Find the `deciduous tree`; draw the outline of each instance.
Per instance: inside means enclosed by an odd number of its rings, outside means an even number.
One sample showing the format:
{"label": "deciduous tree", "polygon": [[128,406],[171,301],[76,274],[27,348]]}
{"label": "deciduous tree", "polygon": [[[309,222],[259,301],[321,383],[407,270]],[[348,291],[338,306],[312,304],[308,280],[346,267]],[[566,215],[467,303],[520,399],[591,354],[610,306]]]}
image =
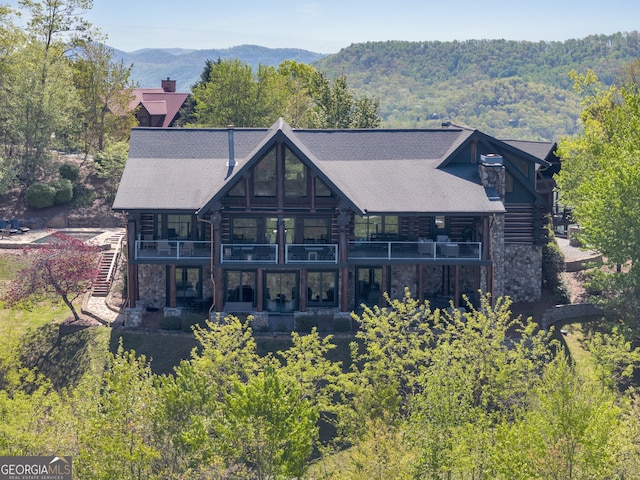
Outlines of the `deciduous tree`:
{"label": "deciduous tree", "polygon": [[630,83],[604,88],[592,73],[575,77],[576,87],[584,96],[584,109],[581,116],[584,128],[582,133],[574,137],[560,139],[558,153],[562,160],[562,169],[557,177],[562,203],[572,208],[574,217],[580,225],[580,238],[585,246],[599,251],[610,265],[617,268],[618,272],[609,276],[603,285],[605,298],[609,307],[623,316],[631,315],[637,310],[640,291],[640,198],[637,193],[640,189],[640,96],[637,85]]}
{"label": "deciduous tree", "polygon": [[126,66],[122,61],[116,62],[113,57],[113,50],[101,43],[92,39],[92,41],[82,41],[73,62],[74,72],[74,82],[79,100],[79,113],[76,123],[79,133],[82,150],[87,154],[103,150],[109,141],[118,142],[127,138],[131,127],[135,124],[135,118],[129,107],[133,94],[133,86],[130,80],[131,66]]}
{"label": "deciduous tree", "polygon": [[32,302],[47,298],[60,298],[70,310],[75,320],[80,318],[73,303],[78,297],[85,293],[95,279],[98,272],[98,248],[61,232],[55,232],[51,235],[54,241],[42,248],[28,250],[26,256],[28,265],[17,274],[12,286],[6,295],[6,299],[9,305],[17,305],[28,306]]}

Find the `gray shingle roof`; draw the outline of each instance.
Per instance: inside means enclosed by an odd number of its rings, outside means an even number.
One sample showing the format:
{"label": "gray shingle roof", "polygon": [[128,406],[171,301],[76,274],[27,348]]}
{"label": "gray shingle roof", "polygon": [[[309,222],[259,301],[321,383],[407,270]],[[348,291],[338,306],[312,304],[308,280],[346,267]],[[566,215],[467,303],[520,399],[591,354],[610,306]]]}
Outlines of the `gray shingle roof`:
{"label": "gray shingle roof", "polygon": [[535,157],[542,160],[546,160],[556,147],[556,143],[553,142],[541,141],[507,140],[503,140],[503,142],[514,147],[526,152]]}
{"label": "gray shingle roof", "polygon": [[284,135],[285,141],[295,151],[358,210],[373,213],[415,213],[422,212],[462,214],[504,212],[503,203],[490,200],[480,182],[477,165],[470,162],[451,162],[453,154],[473,136],[475,131],[462,128],[427,130],[294,130],[281,120],[269,129],[233,129],[235,159],[239,162],[228,179],[228,129],[136,129],[132,131],[129,157],[113,206],[114,210],[145,210],[149,209],[197,211],[231,185],[256,159],[256,152],[276,135]]}

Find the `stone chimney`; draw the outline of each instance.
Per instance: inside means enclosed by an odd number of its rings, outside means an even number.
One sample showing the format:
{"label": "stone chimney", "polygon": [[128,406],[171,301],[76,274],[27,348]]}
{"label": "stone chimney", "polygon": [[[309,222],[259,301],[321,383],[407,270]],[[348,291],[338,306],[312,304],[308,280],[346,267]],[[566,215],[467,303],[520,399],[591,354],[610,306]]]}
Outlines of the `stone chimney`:
{"label": "stone chimney", "polygon": [[176,82],[175,80],[171,80],[168,76],[167,79],[161,81],[161,86],[164,91],[164,92],[171,93],[176,92]]}
{"label": "stone chimney", "polygon": [[505,172],[503,160],[503,157],[497,154],[489,154],[485,155],[481,155],[480,158],[479,171],[482,184],[486,188],[494,188],[497,192],[501,201],[505,202]]}
{"label": "stone chimney", "polygon": [[[493,298],[498,298],[504,294],[505,284],[505,261],[504,228],[505,214],[495,214],[490,217],[485,217],[483,227],[483,248],[486,249],[484,254],[491,260],[492,266],[481,266],[481,288],[492,293]],[[480,155],[479,170],[481,182],[487,191],[490,200],[499,200],[505,203],[505,170],[503,156],[496,154]]]}

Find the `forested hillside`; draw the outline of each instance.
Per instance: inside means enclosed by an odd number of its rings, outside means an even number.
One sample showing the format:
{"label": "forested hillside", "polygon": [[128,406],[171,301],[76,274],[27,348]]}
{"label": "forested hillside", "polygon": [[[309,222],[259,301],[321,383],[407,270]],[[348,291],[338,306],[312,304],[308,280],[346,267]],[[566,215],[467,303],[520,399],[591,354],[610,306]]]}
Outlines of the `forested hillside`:
{"label": "forested hillside", "polygon": [[578,97],[572,92],[572,83],[568,75],[571,70],[582,72],[592,69],[606,86],[615,80],[621,68],[640,57],[640,33],[632,32],[609,35],[597,35],[560,42],[534,42],[495,40],[477,40],[446,42],[414,42],[392,41],[355,44],[316,62],[313,66],[329,75],[346,74],[350,85],[355,91],[375,96],[380,99],[380,111],[385,127],[433,127],[445,120],[474,127],[501,138],[540,139],[550,140],[578,132],[577,119],[581,110]]}
{"label": "forested hillside", "polygon": [[198,80],[207,60],[215,61],[219,59],[240,59],[251,66],[257,71],[259,64],[276,66],[285,60],[292,60],[309,64],[323,57],[323,54],[292,48],[273,49],[254,45],[242,45],[224,49],[209,49],[197,50],[175,49],[162,49],[152,48],[137,50],[133,52],[114,51],[114,57],[128,65],[133,65],[131,73],[132,79],[141,87],[146,88],[159,87],[161,79],[169,77],[176,80],[179,91],[188,91]]}

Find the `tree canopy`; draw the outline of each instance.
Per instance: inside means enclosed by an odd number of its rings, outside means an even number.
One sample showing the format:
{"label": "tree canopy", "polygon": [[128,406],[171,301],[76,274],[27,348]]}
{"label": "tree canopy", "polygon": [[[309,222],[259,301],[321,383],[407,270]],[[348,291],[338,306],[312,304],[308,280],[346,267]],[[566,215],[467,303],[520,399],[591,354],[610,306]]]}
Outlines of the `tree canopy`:
{"label": "tree canopy", "polygon": [[570,138],[563,138],[559,143],[558,153],[562,161],[562,168],[557,178],[562,203],[572,208],[574,218],[580,224],[580,238],[585,246],[601,252],[609,264],[619,271],[599,278],[607,282],[614,282],[604,286],[603,299],[613,300],[609,306],[626,304],[628,313],[635,309],[640,288],[640,199],[637,193],[640,188],[640,95],[637,82],[626,81],[607,88],[603,87],[591,71],[584,75],[574,75],[576,88],[584,97],[584,108],[581,118],[584,128],[582,133]]}
{"label": "tree canopy", "polygon": [[[0,163],[3,193],[16,179],[24,188],[51,175],[51,150],[76,151],[91,154],[102,149],[111,142],[126,139],[133,120],[133,112],[127,112],[131,94],[130,68],[114,60],[112,52],[101,44],[105,37],[88,23],[84,16],[93,3],[89,0],[20,0],[17,11],[0,6],[0,81],[3,87],[0,91]],[[24,29],[17,27],[13,18],[23,12],[29,17]]]}
{"label": "tree canopy", "polygon": [[27,265],[19,272],[12,286],[5,298],[9,305],[24,305],[48,298],[52,295],[61,299],[70,310],[75,320],[80,319],[73,302],[85,293],[95,279],[98,272],[97,257],[98,247],[90,245],[61,232],[52,232],[52,243],[48,244],[41,248],[29,250]]}
{"label": "tree canopy", "polygon": [[[482,297],[479,308],[434,310],[406,294],[403,299],[388,299],[389,307],[368,309],[353,318],[360,328],[350,346],[327,335],[293,333],[289,345],[281,350],[260,355],[250,323],[231,316],[194,328],[198,347],[168,375],[153,374],[148,359],[118,345],[102,365],[86,370],[84,376],[65,390],[54,390],[48,379],[22,367],[19,362],[0,357],[0,381],[5,381],[0,392],[0,455],[39,454],[50,450],[74,456],[74,473],[79,479],[170,478],[348,478],[352,479],[421,478],[569,479],[592,478],[630,478],[640,463],[638,444],[640,413],[637,392],[627,384],[640,360],[640,354],[618,332],[593,336],[584,343],[593,354],[578,367],[567,356],[560,345],[530,321],[511,316],[509,299]],[[337,348],[351,349],[350,360],[343,364],[330,359]]]}
{"label": "tree canopy", "polygon": [[292,61],[285,61],[277,68],[260,65],[256,72],[247,64],[237,60],[219,60],[215,62],[206,61],[200,80],[192,87],[192,103],[191,126],[206,127],[220,127],[230,125],[241,127],[268,127],[280,116],[295,127],[322,128],[374,128],[380,126],[380,118],[377,111],[379,102],[366,96],[358,97],[348,88],[346,76],[341,76],[331,81],[312,67]]}

